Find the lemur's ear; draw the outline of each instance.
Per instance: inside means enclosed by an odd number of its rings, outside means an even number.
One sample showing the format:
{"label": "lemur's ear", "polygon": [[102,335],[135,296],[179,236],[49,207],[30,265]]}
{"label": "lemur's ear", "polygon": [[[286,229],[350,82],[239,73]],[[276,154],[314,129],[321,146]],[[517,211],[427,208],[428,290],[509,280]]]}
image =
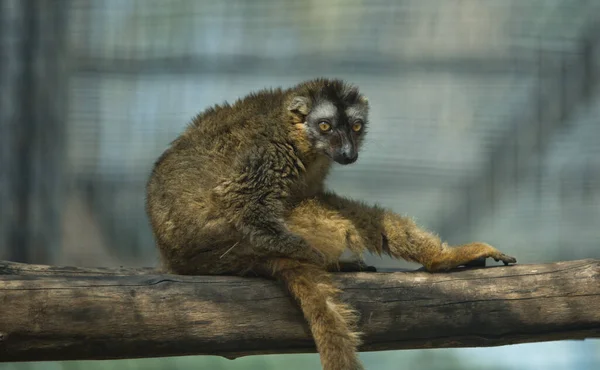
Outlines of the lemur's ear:
{"label": "lemur's ear", "polygon": [[364,104],[367,105],[369,105],[369,102],[367,97],[363,95],[360,95],[359,101]]}
{"label": "lemur's ear", "polygon": [[297,96],[292,99],[292,100],[288,106],[288,110],[293,113],[300,114],[306,116],[310,111],[310,102],[308,98],[301,96]]}

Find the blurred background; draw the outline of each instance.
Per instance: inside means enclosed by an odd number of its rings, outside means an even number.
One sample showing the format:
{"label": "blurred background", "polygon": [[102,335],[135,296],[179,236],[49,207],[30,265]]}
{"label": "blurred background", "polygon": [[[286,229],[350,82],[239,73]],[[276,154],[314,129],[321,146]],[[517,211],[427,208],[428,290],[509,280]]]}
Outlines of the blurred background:
{"label": "blurred background", "polygon": [[[358,85],[372,103],[371,129],[358,163],[334,169],[327,185],[343,195],[385,205],[412,217],[453,244],[481,240],[495,245],[524,264],[600,257],[600,2],[596,0],[321,0],[219,0],[0,0],[0,259],[33,263],[87,266],[156,266],[157,256],[144,208],[144,186],[154,161],[195,115],[212,104],[235,100],[253,90],[278,86],[286,87],[317,76],[340,77]],[[470,349],[442,349],[361,353],[368,369],[600,369],[600,340],[585,340]],[[280,369],[318,369],[317,354],[246,357],[232,361],[217,357],[199,356],[157,359],[0,364],[0,369]],[[419,266],[367,255],[366,260],[375,266],[393,268]]]}

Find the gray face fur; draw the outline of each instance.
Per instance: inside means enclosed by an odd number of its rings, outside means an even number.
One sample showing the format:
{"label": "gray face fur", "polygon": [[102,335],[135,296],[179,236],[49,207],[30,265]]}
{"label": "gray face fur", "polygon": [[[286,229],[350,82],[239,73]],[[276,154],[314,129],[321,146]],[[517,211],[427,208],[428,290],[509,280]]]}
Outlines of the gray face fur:
{"label": "gray face fur", "polygon": [[[360,147],[366,129],[368,110],[366,104],[360,101],[350,105],[343,101],[333,102],[329,100],[321,100],[314,103],[305,120],[305,125],[308,136],[315,148],[321,151],[336,162],[344,165],[353,163],[357,160]],[[359,127],[354,125],[361,125],[359,130],[352,129]],[[330,128],[325,131],[321,126]]]}
{"label": "gray face fur", "polygon": [[295,95],[288,104],[287,109],[295,116],[303,122],[308,140],[312,143],[313,148],[337,162],[344,165],[353,163],[357,160],[359,151],[367,128],[369,104],[367,99],[359,93],[357,88],[340,80],[322,79],[316,79],[300,85],[296,88]]}

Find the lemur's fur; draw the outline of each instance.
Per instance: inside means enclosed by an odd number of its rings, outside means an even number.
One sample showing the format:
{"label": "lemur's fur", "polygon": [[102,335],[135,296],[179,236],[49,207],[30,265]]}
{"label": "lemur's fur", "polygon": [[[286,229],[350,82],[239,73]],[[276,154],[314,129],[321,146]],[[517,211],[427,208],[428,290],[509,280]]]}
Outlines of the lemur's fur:
{"label": "lemur's fur", "polygon": [[242,274],[255,273],[282,281],[299,304],[309,324],[325,370],[352,370],[363,369],[356,353],[359,342],[355,315],[350,307],[340,302],[330,276],[344,251],[349,250],[360,255],[364,250],[420,263],[429,271],[446,270],[477,259],[489,257],[513,264],[515,259],[484,243],[472,243],[450,248],[435,235],[418,227],[413,221],[385,209],[350,200],[326,190],[323,184],[333,162],[348,164],[356,161],[368,124],[368,101],[355,87],[339,80],[317,79],[301,83],[289,89],[266,89],[251,94],[230,105],[215,106],[198,115],[156,162],[147,186],[147,211],[165,268],[170,272],[180,274]]}

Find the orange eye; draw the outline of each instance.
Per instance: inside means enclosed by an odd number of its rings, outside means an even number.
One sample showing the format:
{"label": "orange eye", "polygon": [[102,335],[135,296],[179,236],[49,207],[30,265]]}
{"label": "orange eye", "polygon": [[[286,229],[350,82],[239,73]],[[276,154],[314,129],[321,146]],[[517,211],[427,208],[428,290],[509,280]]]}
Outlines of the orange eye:
{"label": "orange eye", "polygon": [[356,132],[360,131],[362,128],[362,123],[359,121],[358,121],[354,123],[352,127],[352,130]]}
{"label": "orange eye", "polygon": [[319,128],[323,131],[325,132],[330,130],[331,129],[331,125],[328,123],[324,121],[323,121],[319,123]]}

